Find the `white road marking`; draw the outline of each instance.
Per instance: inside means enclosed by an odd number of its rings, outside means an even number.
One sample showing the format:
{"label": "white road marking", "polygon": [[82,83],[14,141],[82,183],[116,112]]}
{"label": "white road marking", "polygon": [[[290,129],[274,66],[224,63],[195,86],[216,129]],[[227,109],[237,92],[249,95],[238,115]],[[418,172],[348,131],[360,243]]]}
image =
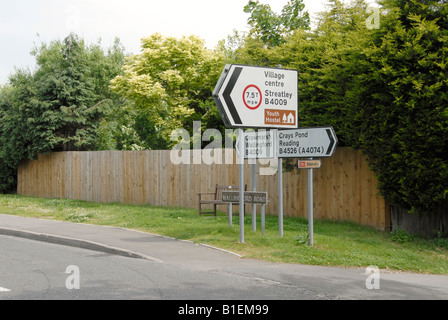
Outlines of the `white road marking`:
{"label": "white road marking", "polygon": [[12,290],[9,289],[0,287],[0,292],[9,292]]}

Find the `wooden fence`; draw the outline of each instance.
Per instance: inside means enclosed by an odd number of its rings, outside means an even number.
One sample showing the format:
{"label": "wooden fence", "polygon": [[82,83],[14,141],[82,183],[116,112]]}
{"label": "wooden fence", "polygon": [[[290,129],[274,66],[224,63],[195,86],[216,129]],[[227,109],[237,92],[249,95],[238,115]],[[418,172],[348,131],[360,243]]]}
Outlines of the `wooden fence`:
{"label": "wooden fence", "polygon": [[[18,195],[52,198],[63,198],[107,203],[114,202],[188,208],[197,208],[197,192],[211,192],[216,184],[239,184],[239,170],[236,164],[173,164],[170,157],[170,151],[105,151],[101,152],[65,152],[39,156],[37,160],[21,162],[18,172]],[[390,211],[384,199],[378,195],[377,181],[368,167],[364,158],[359,152],[340,147],[332,158],[324,159],[322,168],[314,172],[314,184],[315,218],[342,221],[350,221],[384,230],[390,229]],[[283,173],[284,215],[294,217],[307,217],[307,171],[296,171]],[[278,174],[257,177],[257,191],[268,191],[269,201],[267,208],[267,214],[277,215],[278,210]],[[225,162],[236,158],[233,150],[222,150]],[[246,162],[245,173],[246,182],[251,189],[250,167]],[[257,171],[267,166],[258,164]],[[187,157],[193,163],[194,155]]]}

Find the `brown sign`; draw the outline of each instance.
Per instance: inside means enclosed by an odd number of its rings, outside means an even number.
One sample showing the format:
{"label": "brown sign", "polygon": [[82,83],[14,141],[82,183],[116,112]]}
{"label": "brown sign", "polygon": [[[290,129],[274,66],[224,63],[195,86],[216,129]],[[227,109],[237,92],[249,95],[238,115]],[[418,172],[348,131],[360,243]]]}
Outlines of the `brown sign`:
{"label": "brown sign", "polygon": [[278,125],[296,127],[297,125],[297,115],[296,111],[284,110],[270,109],[266,109],[265,112],[265,124],[268,125]]}
{"label": "brown sign", "polygon": [[[244,195],[244,200],[245,204],[267,204],[267,193],[265,192],[245,192]],[[240,201],[240,192],[236,191],[223,191],[222,194],[222,201],[226,203],[239,203]]]}

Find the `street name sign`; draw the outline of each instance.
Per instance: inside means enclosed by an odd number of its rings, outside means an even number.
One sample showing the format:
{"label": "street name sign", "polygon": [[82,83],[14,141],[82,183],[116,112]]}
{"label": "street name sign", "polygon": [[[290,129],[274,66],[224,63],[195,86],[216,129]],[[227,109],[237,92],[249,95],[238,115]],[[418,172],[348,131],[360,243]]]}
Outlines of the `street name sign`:
{"label": "street name sign", "polygon": [[338,140],[332,127],[323,127],[321,128],[305,128],[294,130],[284,130],[278,131],[277,148],[277,154],[278,158],[323,158],[330,157],[334,154]]}
{"label": "street name sign", "polygon": [[213,97],[216,104],[226,126],[230,128],[254,128],[293,129],[298,127],[298,71],[294,70],[258,67],[232,64],[226,66],[217,84],[213,93]]}
{"label": "street name sign", "polygon": [[[247,204],[267,204],[267,193],[265,192],[245,192],[244,195],[244,203]],[[240,200],[240,193],[237,191],[223,191],[222,194],[222,202],[239,204]]]}

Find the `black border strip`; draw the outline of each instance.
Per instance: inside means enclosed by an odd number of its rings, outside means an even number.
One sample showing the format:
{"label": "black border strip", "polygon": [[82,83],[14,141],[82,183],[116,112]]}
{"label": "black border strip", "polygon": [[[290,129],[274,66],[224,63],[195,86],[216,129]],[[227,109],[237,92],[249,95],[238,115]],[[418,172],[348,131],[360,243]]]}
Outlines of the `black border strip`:
{"label": "black border strip", "polygon": [[235,67],[235,69],[223,93],[223,97],[226,103],[231,116],[232,116],[235,125],[242,125],[242,121],[230,96],[234,88],[243,69],[242,67]]}

